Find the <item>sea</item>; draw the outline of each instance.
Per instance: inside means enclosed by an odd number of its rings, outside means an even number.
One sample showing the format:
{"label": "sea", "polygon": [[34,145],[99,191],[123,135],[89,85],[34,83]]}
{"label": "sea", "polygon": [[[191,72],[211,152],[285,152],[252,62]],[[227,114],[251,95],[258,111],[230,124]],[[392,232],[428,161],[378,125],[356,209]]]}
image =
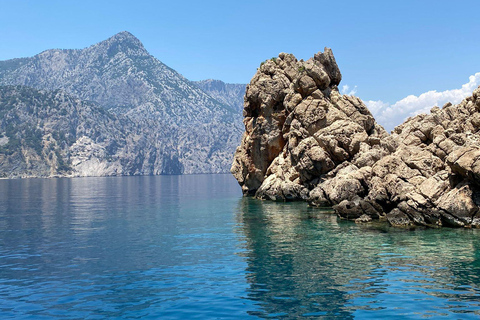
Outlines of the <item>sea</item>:
{"label": "sea", "polygon": [[385,223],[358,224],[338,219],[330,210],[313,208],[301,202],[277,203],[242,197],[241,189],[231,174],[217,175],[147,176],[0,180],[0,319],[429,319],[478,319],[480,315],[480,229],[392,229]]}

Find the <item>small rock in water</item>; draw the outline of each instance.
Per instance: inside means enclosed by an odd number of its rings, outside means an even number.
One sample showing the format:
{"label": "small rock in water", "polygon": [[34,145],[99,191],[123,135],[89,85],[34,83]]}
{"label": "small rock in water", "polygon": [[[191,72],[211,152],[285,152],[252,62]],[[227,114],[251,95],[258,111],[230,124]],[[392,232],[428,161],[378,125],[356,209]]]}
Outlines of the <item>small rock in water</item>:
{"label": "small rock in water", "polygon": [[363,214],[363,215],[356,219],[355,220],[356,223],[364,223],[371,222],[373,220],[370,215]]}

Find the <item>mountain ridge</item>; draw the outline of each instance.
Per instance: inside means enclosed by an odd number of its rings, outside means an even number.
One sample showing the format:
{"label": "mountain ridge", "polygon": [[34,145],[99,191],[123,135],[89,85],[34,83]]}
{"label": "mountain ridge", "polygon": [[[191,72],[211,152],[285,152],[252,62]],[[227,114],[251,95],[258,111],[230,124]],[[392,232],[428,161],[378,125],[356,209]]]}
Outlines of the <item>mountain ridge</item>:
{"label": "mountain ridge", "polygon": [[139,39],[126,31],[122,31],[105,40],[82,49],[56,49],[46,50],[32,57],[0,61],[0,86],[19,85],[42,90],[53,91],[59,89],[84,101],[90,101],[118,116],[124,117],[136,124],[140,133],[147,142],[145,158],[158,164],[151,166],[147,164],[134,174],[158,174],[163,172],[158,158],[178,159],[177,169],[170,173],[201,173],[228,172],[229,163],[241,134],[241,116],[237,109],[216,99],[179,73],[148,53]]}

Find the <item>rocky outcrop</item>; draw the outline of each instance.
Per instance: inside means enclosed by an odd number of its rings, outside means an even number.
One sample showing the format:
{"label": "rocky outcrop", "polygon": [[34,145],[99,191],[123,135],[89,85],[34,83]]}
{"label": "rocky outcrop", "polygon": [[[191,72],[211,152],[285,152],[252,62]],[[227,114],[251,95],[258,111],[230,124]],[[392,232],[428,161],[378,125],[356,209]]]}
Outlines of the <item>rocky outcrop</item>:
{"label": "rocky outcrop", "polygon": [[239,182],[245,195],[253,195],[261,199],[282,201],[291,200],[304,200],[315,206],[331,206],[341,218],[363,222],[379,219],[386,220],[394,226],[429,226],[480,227],[480,88],[458,105],[447,104],[441,109],[435,106],[429,115],[419,115],[398,126],[390,135],[379,125],[361,100],[352,96],[340,95],[337,89],[341,75],[331,50],[327,48],[307,61],[297,60],[293,55],[282,53],[276,58],[262,63],[246,90],[244,113],[245,132],[241,144],[237,149],[231,171]]}
{"label": "rocky outcrop", "polygon": [[[366,196],[369,201],[383,204],[387,220],[394,225],[410,225],[468,227],[480,227],[480,221],[480,180],[478,175],[480,151],[480,103],[477,99],[480,89],[473,91],[473,96],[465,99],[458,105],[447,104],[441,109],[435,106],[428,115],[423,114],[409,119],[404,123],[393,130],[391,138],[396,142],[396,150],[373,165],[370,186],[371,192]],[[386,211],[390,207],[392,211]]]}

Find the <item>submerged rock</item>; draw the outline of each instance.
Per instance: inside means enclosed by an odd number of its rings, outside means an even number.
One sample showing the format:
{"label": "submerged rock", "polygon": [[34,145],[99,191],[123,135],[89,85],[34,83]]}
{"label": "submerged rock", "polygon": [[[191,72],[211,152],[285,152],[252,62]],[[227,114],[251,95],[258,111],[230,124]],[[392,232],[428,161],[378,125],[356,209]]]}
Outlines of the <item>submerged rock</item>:
{"label": "submerged rock", "polygon": [[315,206],[332,206],[341,218],[363,222],[375,219],[384,219],[394,226],[406,226],[419,225],[433,227],[447,226],[458,227],[480,227],[480,88],[458,105],[447,104],[441,109],[435,106],[428,115],[422,114],[409,119],[389,135],[375,120],[360,98],[339,94],[337,87],[341,79],[341,74],[331,50],[327,48],[307,61],[297,60],[293,55],[284,53],[262,64],[246,90],[244,113],[245,132],[241,144],[236,151],[231,171],[239,182],[245,195],[253,195],[258,198],[278,201],[304,200]]}

